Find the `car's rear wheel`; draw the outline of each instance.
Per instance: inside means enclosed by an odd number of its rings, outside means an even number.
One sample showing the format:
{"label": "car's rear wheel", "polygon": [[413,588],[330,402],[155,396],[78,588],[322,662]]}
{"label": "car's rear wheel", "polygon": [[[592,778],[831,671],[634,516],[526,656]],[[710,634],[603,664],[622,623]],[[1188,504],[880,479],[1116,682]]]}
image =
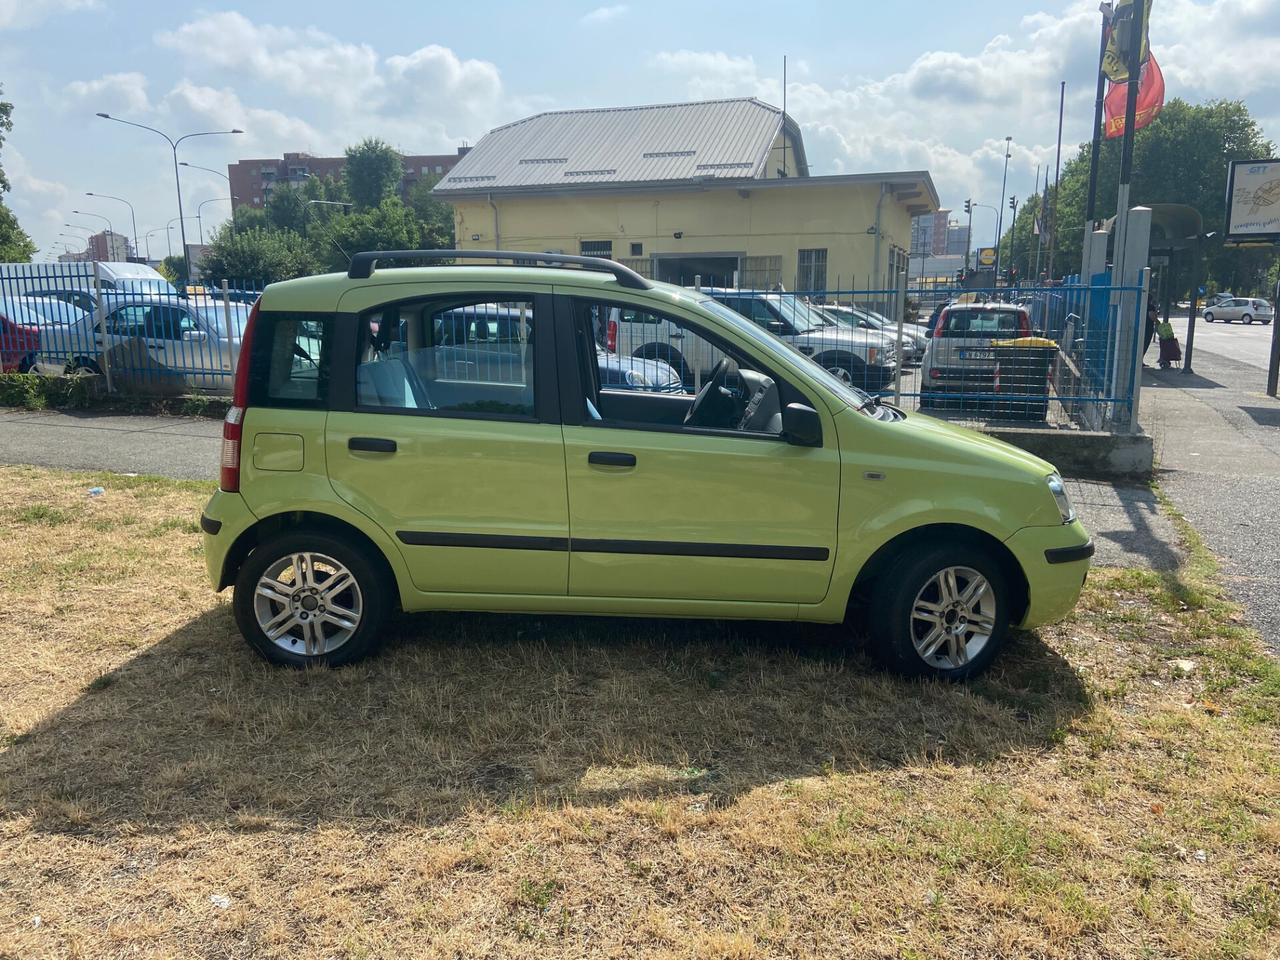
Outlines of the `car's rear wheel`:
{"label": "car's rear wheel", "polygon": [[243,636],[256,651],[272,663],[294,667],[347,665],[368,655],[375,649],[390,606],[389,590],[379,565],[364,549],[327,534],[291,530],[253,548],[237,575],[233,604],[236,621]]}
{"label": "car's rear wheel", "polygon": [[97,375],[101,374],[101,369],[95,360],[82,357],[77,357],[67,364],[67,373],[74,375],[78,374],[89,375]]}
{"label": "car's rear wheel", "polygon": [[874,652],[890,668],[905,674],[956,680],[972,676],[987,668],[1007,637],[1013,597],[1002,567],[984,549],[962,542],[952,542],[903,553],[885,572],[872,594],[867,621]]}
{"label": "car's rear wheel", "polygon": [[1242,319],[1245,324],[1251,325],[1254,321],[1253,316],[1248,314],[1244,314]]}
{"label": "car's rear wheel", "polygon": [[1206,312],[1203,316],[1204,320],[1209,323],[1214,323],[1214,315],[1210,312]]}

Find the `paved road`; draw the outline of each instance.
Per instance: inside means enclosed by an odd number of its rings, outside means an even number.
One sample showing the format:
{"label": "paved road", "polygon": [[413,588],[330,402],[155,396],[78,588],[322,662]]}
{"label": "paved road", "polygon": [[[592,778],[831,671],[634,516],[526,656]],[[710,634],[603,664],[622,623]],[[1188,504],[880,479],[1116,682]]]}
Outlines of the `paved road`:
{"label": "paved road", "polygon": [[[1201,317],[1196,323],[1196,333],[1194,349],[1192,357],[1193,367],[1197,367],[1199,355],[1211,353],[1223,358],[1258,367],[1265,371],[1268,363],[1272,331],[1272,325],[1234,323],[1228,324],[1217,321],[1211,324],[1205,323]],[[1187,321],[1185,309],[1179,317],[1176,308],[1170,321],[1185,352],[1187,337]],[[1155,365],[1158,354],[1158,343],[1154,341],[1148,355],[1148,362]]]}
{"label": "paved road", "polygon": [[[1280,591],[1275,580],[1280,564],[1280,403],[1265,395],[1265,363],[1239,360],[1210,351],[1199,335],[1208,325],[1198,323],[1193,375],[1155,369],[1145,371],[1140,420],[1154,439],[1161,486],[1222,560],[1228,586],[1272,648],[1280,652]],[[1247,335],[1248,328],[1233,327],[1222,333],[1215,323],[1214,337]]]}
{"label": "paved road", "polygon": [[125,416],[86,412],[0,410],[0,464],[30,464],[60,468],[156,474],[183,479],[216,479],[221,433],[221,421],[173,417]]}

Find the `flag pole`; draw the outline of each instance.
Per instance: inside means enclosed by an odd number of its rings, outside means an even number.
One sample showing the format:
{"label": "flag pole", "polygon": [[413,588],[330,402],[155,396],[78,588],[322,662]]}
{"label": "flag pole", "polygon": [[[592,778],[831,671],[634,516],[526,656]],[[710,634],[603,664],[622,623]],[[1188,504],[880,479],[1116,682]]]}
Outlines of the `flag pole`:
{"label": "flag pole", "polygon": [[[1028,244],[1028,267],[1027,274],[1032,285],[1038,284],[1039,262],[1042,239],[1042,231],[1040,227],[1040,214],[1042,207],[1042,197],[1040,185],[1040,173],[1041,165],[1037,164],[1037,169],[1034,194],[1036,209],[1033,215],[1033,229],[1036,237],[1035,265],[1033,270],[1030,244]],[[1044,170],[1047,184],[1047,163]]]}
{"label": "flag pole", "polygon": [[1096,201],[1103,114],[1106,78],[1103,72],[1103,65],[1107,44],[1107,28],[1109,21],[1106,4],[1101,7],[1103,17],[1100,32],[1100,43],[1096,84],[1096,95],[1093,122],[1089,177],[1085,216],[1085,255],[1084,263],[1088,263],[1087,252],[1088,243],[1093,233],[1096,216]]}
{"label": "flag pole", "polygon": [[[1130,190],[1133,162],[1136,111],[1142,63],[1141,55],[1146,28],[1145,18],[1146,0],[1133,0],[1129,48],[1126,53],[1127,73],[1126,105],[1116,212],[1116,228],[1114,236],[1113,249],[1118,258],[1127,241]],[[1113,283],[1123,284],[1126,278],[1113,276]]]}

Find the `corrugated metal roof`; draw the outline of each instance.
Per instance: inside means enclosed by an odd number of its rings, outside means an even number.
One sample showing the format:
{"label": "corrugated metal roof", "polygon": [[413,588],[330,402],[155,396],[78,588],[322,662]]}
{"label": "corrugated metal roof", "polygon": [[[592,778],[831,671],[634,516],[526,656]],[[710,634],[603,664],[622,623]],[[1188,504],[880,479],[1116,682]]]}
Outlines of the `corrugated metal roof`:
{"label": "corrugated metal roof", "polygon": [[[713,178],[737,179],[762,176],[769,152],[783,122],[781,110],[752,98],[687,103],[547,112],[493,130],[478,142],[437,185],[436,192],[479,191],[517,187],[668,181]],[[801,144],[796,161],[803,175],[807,172]],[[788,119],[788,129],[800,146],[799,129]]]}

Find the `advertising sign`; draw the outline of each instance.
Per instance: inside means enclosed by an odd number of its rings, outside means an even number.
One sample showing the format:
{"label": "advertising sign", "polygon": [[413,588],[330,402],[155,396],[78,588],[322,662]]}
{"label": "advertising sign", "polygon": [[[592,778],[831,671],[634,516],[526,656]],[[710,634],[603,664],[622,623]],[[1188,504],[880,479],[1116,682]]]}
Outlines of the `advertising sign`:
{"label": "advertising sign", "polygon": [[1229,169],[1226,204],[1227,216],[1225,239],[1228,243],[1280,242],[1280,159],[1251,161],[1233,161]]}

